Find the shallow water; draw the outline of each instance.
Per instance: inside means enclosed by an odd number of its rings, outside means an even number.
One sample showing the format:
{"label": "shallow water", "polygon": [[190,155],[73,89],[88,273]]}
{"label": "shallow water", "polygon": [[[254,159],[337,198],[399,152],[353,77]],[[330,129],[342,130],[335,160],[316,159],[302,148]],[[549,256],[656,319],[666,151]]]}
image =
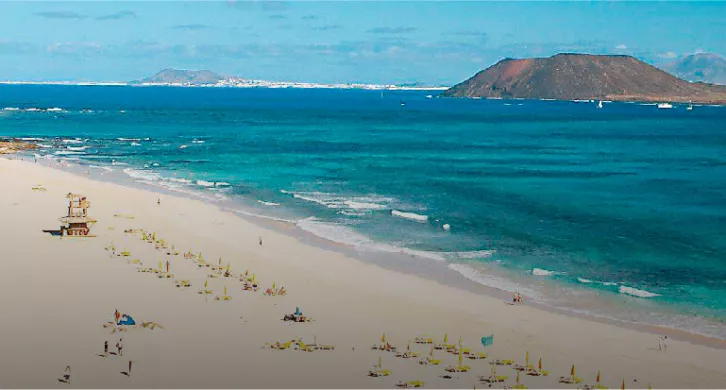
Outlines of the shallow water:
{"label": "shallow water", "polygon": [[552,101],[427,99],[429,92],[324,90],[14,86],[2,85],[0,93],[0,136],[36,137],[38,157],[76,159],[91,167],[93,174],[121,175],[139,182],[204,197],[207,201],[235,203],[245,212],[291,221],[307,232],[372,253],[404,253],[428,261],[439,262],[475,281],[505,290],[517,290],[541,302],[578,311],[636,321],[648,321],[726,338],[726,241],[726,107],[660,110],[652,105],[612,103],[598,110],[596,104]]}

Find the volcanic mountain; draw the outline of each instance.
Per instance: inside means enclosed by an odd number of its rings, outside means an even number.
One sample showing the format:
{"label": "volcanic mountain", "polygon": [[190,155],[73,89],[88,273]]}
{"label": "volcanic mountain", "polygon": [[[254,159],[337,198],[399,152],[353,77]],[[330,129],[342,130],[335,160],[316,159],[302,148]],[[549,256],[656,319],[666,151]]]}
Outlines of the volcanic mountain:
{"label": "volcanic mountain", "polygon": [[611,55],[558,54],[548,58],[504,59],[444,92],[442,96],[457,97],[513,98],[570,100],[587,99],[627,101],[688,102],[726,104],[726,86],[688,82],[630,56]]}
{"label": "volcanic mountain", "polygon": [[682,57],[671,63],[663,66],[663,69],[677,76],[689,81],[698,81],[719,84],[726,84],[726,58],[710,53],[698,53]]}

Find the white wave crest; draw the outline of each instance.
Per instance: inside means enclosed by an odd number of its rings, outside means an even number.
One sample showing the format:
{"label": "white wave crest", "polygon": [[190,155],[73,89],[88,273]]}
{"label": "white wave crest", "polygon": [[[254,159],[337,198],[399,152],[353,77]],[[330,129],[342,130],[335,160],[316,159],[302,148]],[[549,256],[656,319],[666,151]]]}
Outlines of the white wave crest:
{"label": "white wave crest", "polygon": [[207,187],[214,187],[216,183],[212,182],[203,180],[197,180],[195,183],[200,186]]}
{"label": "white wave crest", "polygon": [[86,153],[79,151],[68,151],[64,150],[62,151],[57,151],[53,153],[56,155],[82,155]]}
{"label": "white wave crest", "polygon": [[66,148],[67,150],[76,151],[82,151],[87,149],[88,148],[87,146],[75,147],[71,146],[67,146]]}
{"label": "white wave crest", "polygon": [[130,168],[126,168],[121,171],[134,179],[147,181],[152,182],[159,180],[160,176],[158,173],[151,171],[143,171]]}
{"label": "white wave crest", "polygon": [[410,212],[404,212],[396,210],[392,210],[390,215],[395,216],[401,218],[410,220],[422,223],[428,221],[428,216],[424,215],[422,215]]}
{"label": "white wave crest", "polygon": [[593,283],[593,281],[588,279],[583,278],[579,278],[578,276],[577,280],[581,283],[590,284],[588,283]]}
{"label": "white wave crest", "polygon": [[621,285],[619,288],[619,293],[622,294],[629,295],[642,298],[650,298],[660,296],[659,294],[654,293],[643,290],[638,289]]}
{"label": "white wave crest", "polygon": [[561,273],[544,269],[538,268],[533,268],[532,273],[535,276],[551,276],[556,275]]}
{"label": "white wave crest", "polygon": [[277,206],[281,205],[279,203],[269,202],[261,200],[257,200],[257,202],[263,205],[268,206]]}
{"label": "white wave crest", "polygon": [[84,142],[83,140],[77,138],[75,139],[63,139],[62,141],[63,143],[80,144]]}
{"label": "white wave crest", "polygon": [[118,141],[130,141],[137,142],[142,140],[139,138],[117,138]]}

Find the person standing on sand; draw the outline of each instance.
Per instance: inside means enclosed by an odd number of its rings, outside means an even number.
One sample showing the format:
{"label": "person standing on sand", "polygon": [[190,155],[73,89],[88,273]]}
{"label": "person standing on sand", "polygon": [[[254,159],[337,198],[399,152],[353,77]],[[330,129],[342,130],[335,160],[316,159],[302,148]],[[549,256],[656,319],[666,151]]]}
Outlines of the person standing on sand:
{"label": "person standing on sand", "polygon": [[104,346],[104,357],[107,357],[108,355],[108,341],[105,341]]}
{"label": "person standing on sand", "polygon": [[123,351],[123,338],[120,338],[119,342],[117,342],[116,346],[118,355],[121,356],[123,356],[122,349]]}
{"label": "person standing on sand", "polygon": [[132,361],[130,359],[129,362],[128,367],[128,371],[127,373],[129,377],[130,377],[132,365]]}
{"label": "person standing on sand", "polygon": [[160,206],[160,197],[157,197],[157,205]]}
{"label": "person standing on sand", "polygon": [[259,244],[261,247],[263,243],[262,238],[263,237],[259,236]]}

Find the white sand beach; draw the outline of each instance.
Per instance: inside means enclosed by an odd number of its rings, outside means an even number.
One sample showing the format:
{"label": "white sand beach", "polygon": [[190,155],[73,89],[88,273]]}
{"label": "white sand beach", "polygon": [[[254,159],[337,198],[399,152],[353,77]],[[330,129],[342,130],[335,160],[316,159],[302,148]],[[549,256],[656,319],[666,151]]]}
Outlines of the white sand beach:
{"label": "white sand beach", "polygon": [[[669,340],[666,352],[658,350],[658,335],[550,312],[525,304],[513,306],[501,300],[395,272],[307,244],[294,237],[270,230],[203,202],[94,180],[33,163],[0,158],[0,212],[2,216],[0,258],[0,387],[5,388],[393,388],[397,382],[419,380],[429,388],[469,388],[490,386],[477,378],[490,375],[490,361],[507,358],[524,365],[526,353],[536,369],[540,357],[548,376],[520,375],[520,383],[531,388],[576,388],[575,384],[559,384],[560,376],[570,376],[573,363],[584,384],[595,384],[598,369],[605,387],[651,388],[723,388],[726,384],[726,348],[714,341],[694,342]],[[446,366],[457,365],[457,355],[438,350],[434,352],[441,365],[421,365],[418,358],[407,359],[372,349],[384,332],[389,343],[427,357],[431,346],[414,343],[416,336],[428,336],[441,344],[446,333],[450,344],[464,343],[462,347],[489,354],[485,360],[462,359],[472,369],[443,378]],[[57,237],[42,231],[57,229],[67,208],[66,193],[84,194],[91,201],[90,215],[98,221],[89,238]],[[151,330],[140,326],[113,333],[102,325],[112,320],[115,309],[132,316],[138,323],[153,321],[164,327]],[[273,350],[263,344],[301,338],[305,343],[334,344],[333,351]],[[181,254],[191,250],[215,266],[220,258],[235,276],[207,278],[210,268],[201,268]],[[127,229],[144,229],[181,253],[174,257],[142,240],[141,233],[126,234]],[[155,273],[141,273],[135,259],[152,269],[169,260],[172,279],[159,279]],[[263,290],[256,292],[243,291],[239,277],[246,269],[255,274]],[[283,322],[282,318],[298,307],[315,321],[310,323]],[[490,387],[514,386],[517,371],[504,365],[496,373],[509,379]],[[113,353],[119,337],[123,337],[123,356],[101,357],[105,340]],[[377,378],[366,375],[380,359],[391,375]],[[262,292],[274,283],[288,292],[283,296],[264,296]],[[71,384],[60,382],[66,366],[72,367]],[[495,344],[484,349],[479,339],[494,334]],[[190,280],[191,288],[174,287],[173,279]],[[114,244],[117,253],[128,250],[130,256],[115,256],[106,248]],[[213,294],[197,294],[206,281]],[[215,300],[227,288],[231,300]],[[124,376],[130,359],[133,363],[132,373]],[[41,184],[47,191],[31,190]]]}

